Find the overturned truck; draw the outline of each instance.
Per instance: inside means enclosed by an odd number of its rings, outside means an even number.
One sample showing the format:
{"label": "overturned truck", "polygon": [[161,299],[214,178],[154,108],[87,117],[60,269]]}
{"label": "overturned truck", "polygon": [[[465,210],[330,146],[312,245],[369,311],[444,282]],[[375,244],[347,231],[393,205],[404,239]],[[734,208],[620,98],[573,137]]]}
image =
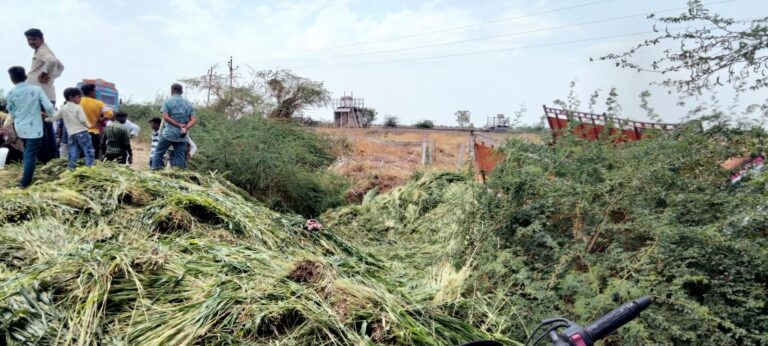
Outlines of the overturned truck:
{"label": "overturned truck", "polygon": [[617,143],[635,141],[652,136],[656,134],[669,132],[680,128],[683,124],[644,122],[610,116],[604,113],[598,114],[552,108],[543,105],[545,115],[555,141],[569,131],[579,137],[589,140],[595,140],[609,136]]}

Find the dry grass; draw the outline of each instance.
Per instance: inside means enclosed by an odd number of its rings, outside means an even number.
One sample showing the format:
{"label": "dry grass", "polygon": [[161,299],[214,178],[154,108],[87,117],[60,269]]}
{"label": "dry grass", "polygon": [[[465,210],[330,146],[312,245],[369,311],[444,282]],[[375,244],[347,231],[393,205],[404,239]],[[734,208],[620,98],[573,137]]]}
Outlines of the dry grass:
{"label": "dry grass", "polygon": [[[377,188],[382,192],[404,184],[413,172],[429,170],[454,171],[460,169],[459,162],[460,145],[465,145],[464,163],[468,159],[466,155],[469,132],[410,129],[354,129],[316,128],[315,131],[336,139],[336,153],[340,158],[331,169],[352,180],[354,185],[347,197],[351,200],[358,202],[369,189]],[[422,149],[420,145],[409,145],[405,146],[389,145],[381,142],[420,142],[425,140],[435,143],[435,155],[431,166],[425,167],[421,164],[422,156]],[[504,133],[485,134],[500,143],[511,134]],[[538,136],[534,134],[513,134],[529,140],[538,141]]]}

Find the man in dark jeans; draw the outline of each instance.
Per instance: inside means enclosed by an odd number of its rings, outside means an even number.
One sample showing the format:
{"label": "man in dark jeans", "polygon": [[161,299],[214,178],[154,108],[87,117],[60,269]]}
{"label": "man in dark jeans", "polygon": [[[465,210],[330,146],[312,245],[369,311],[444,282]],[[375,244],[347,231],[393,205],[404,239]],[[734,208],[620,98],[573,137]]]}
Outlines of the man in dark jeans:
{"label": "man in dark jeans", "polygon": [[14,125],[17,135],[24,143],[24,152],[23,157],[24,167],[20,187],[25,188],[31,184],[43,138],[43,125],[42,110],[50,115],[53,111],[53,106],[41,87],[26,83],[27,76],[23,67],[15,66],[8,70],[11,80],[15,86],[8,94],[7,107],[14,120]]}
{"label": "man in dark jeans", "polygon": [[160,139],[152,158],[151,165],[151,170],[157,170],[163,168],[163,158],[170,147],[174,147],[174,152],[170,159],[171,166],[176,168],[185,169],[187,165],[186,158],[188,139],[187,135],[190,129],[194,127],[197,121],[194,108],[190,102],[182,98],[183,89],[180,84],[175,83],[171,87],[171,97],[166,100],[161,107],[161,111],[163,115],[164,125],[163,129],[160,135]]}
{"label": "man in dark jeans", "polygon": [[123,112],[118,112],[115,116],[116,121],[114,121],[104,129],[104,133],[102,139],[101,147],[104,153],[105,159],[108,161],[115,161],[118,163],[123,164],[127,163],[131,165],[133,156],[130,141],[130,131],[124,125],[127,120],[127,114]]}
{"label": "man in dark jeans", "polygon": [[[28,78],[27,83],[40,87],[50,102],[55,105],[57,97],[54,85],[54,81],[61,75],[64,70],[64,66],[57,58],[45,41],[42,31],[38,29],[33,28],[24,32],[28,44],[34,51],[31,66],[28,71]],[[57,141],[58,134],[54,134],[54,128],[52,124],[47,122],[43,124],[43,137],[38,157],[42,163],[46,163],[51,160],[59,157],[59,147]]]}

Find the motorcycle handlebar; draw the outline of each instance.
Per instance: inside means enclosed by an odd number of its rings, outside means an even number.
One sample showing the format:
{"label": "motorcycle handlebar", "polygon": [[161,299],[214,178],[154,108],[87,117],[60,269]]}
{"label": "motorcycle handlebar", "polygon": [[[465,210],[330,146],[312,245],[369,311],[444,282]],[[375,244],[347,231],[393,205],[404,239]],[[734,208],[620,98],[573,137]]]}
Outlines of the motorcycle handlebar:
{"label": "motorcycle handlebar", "polygon": [[594,343],[599,340],[608,335],[636,317],[644,310],[653,303],[653,299],[649,295],[626,303],[603,316],[585,328]]}

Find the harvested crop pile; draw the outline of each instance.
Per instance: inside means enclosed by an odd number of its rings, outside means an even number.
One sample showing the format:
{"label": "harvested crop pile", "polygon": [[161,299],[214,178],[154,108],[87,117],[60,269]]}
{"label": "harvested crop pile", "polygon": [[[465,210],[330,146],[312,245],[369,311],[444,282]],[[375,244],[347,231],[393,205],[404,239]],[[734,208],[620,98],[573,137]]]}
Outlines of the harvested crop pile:
{"label": "harvested crop pile", "polygon": [[54,162],[43,168],[38,176],[42,180],[27,190],[4,189],[0,193],[0,343],[55,344],[227,344],[354,345],[370,343],[440,345],[455,344],[489,335],[446,313],[445,304],[424,303],[383,274],[389,265],[328,231],[305,232],[301,217],[276,213],[250,200],[245,193],[218,177],[176,172],[163,173],[136,172],[108,164],[65,173],[62,162]]}
{"label": "harvested crop pile", "polygon": [[388,279],[398,283],[416,299],[424,303],[450,305],[452,316],[469,322],[501,339],[507,339],[501,333],[506,331],[510,319],[498,314],[498,310],[508,306],[505,302],[493,300],[490,296],[478,296],[465,289],[473,286],[473,281],[468,279],[475,265],[476,252],[482,243],[479,239],[487,237],[488,231],[478,199],[483,190],[482,185],[474,181],[470,174],[432,172],[414,175],[410,182],[387,193],[378,195],[373,190],[367,194],[362,204],[337,209],[323,214],[322,219],[325,224],[341,233],[351,242],[374,253],[387,268],[383,273]]}
{"label": "harvested crop pile", "polygon": [[[363,204],[325,213],[321,221],[386,261],[388,278],[397,281],[400,276],[412,295],[429,302],[447,296],[457,308],[450,313],[489,332],[520,340],[542,319],[562,316],[584,324],[624,302],[644,295],[656,296],[656,304],[605,342],[612,345],[768,344],[768,193],[765,176],[732,187],[719,163],[730,157],[753,151],[765,151],[765,133],[714,127],[703,133],[680,132],[673,135],[619,145],[607,141],[589,142],[575,138],[562,137],[554,147],[512,140],[503,147],[507,157],[483,187],[452,174],[426,175],[386,195],[368,195]],[[440,290],[423,290],[438,281]]]}

